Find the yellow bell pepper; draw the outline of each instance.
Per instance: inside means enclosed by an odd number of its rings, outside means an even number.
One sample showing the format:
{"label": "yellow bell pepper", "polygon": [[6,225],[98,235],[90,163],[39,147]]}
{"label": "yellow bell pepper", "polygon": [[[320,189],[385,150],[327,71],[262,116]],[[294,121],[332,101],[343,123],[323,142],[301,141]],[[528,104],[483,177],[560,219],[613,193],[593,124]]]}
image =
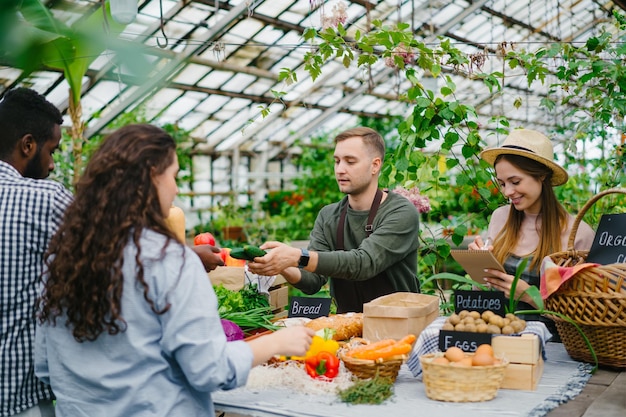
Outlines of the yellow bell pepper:
{"label": "yellow bell pepper", "polygon": [[320,352],[324,351],[332,353],[334,355],[338,351],[339,347],[339,343],[333,339],[334,330],[326,328],[322,331],[318,331],[314,337],[313,336],[312,342],[307,352],[304,357],[301,356],[281,357],[281,360],[291,359],[294,360],[304,360],[309,357],[316,356]]}

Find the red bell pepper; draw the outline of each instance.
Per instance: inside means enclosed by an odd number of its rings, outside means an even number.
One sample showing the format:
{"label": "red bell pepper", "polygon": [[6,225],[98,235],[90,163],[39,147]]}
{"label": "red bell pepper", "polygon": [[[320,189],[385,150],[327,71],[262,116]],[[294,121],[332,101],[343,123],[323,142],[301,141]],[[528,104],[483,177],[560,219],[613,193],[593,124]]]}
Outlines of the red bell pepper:
{"label": "red bell pepper", "polygon": [[318,379],[332,379],[338,374],[340,365],[339,358],[332,353],[326,351],[322,351],[315,355],[305,359],[305,367],[308,374],[310,377]]}

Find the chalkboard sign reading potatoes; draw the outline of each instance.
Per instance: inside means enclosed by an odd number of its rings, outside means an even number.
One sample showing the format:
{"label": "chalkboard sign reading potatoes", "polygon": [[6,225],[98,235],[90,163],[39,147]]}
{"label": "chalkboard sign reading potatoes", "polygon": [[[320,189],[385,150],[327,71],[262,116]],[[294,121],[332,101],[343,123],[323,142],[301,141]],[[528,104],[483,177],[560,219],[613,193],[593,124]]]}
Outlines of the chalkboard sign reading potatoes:
{"label": "chalkboard sign reading potatoes", "polygon": [[455,312],[459,312],[463,310],[473,310],[481,313],[488,310],[493,312],[501,316],[505,316],[505,299],[503,291],[471,291],[457,290],[454,292],[455,298]]}
{"label": "chalkboard sign reading potatoes", "polygon": [[606,214],[601,217],[592,246],[587,257],[587,262],[596,263],[606,265],[616,263],[626,263],[626,213],[620,214]]}
{"label": "chalkboard sign reading potatoes", "polygon": [[288,313],[288,317],[306,317],[312,319],[329,315],[330,311],[331,298],[303,297],[291,297]]}

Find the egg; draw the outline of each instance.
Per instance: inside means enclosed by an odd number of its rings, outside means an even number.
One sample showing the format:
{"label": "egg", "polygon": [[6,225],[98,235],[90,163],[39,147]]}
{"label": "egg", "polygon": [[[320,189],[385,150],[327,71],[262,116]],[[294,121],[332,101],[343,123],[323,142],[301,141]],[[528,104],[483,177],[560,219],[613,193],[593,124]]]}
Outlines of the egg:
{"label": "egg", "polygon": [[494,357],[488,353],[480,352],[482,353],[477,353],[473,356],[472,361],[472,365],[475,366],[490,366],[494,364]]}
{"label": "egg", "polygon": [[456,362],[451,363],[451,365],[462,367],[471,367],[472,365],[472,357],[467,356],[469,357],[464,357],[464,358]]}
{"label": "egg", "polygon": [[494,352],[492,346],[489,344],[482,344],[480,345],[479,345],[475,352],[476,355],[485,353],[490,355],[493,356],[494,354]]}
{"label": "egg", "polygon": [[450,363],[449,360],[444,357],[436,357],[438,358],[434,358],[431,363],[434,364],[448,365]]}
{"label": "egg", "polygon": [[465,353],[460,348],[452,346],[447,349],[444,356],[451,362],[456,362],[460,361],[465,357]]}

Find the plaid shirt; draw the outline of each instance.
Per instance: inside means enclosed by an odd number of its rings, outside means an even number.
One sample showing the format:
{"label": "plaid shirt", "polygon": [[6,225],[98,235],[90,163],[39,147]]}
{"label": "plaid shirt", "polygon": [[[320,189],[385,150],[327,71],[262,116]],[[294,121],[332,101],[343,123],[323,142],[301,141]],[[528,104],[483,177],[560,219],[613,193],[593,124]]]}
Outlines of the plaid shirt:
{"label": "plaid shirt", "polygon": [[39,280],[43,267],[43,257],[51,238],[60,225],[64,212],[72,200],[72,195],[62,185],[52,181],[31,179],[22,177],[19,172],[7,163],[0,161],[0,416],[4,417],[14,415],[34,406],[42,399],[53,399],[52,392],[49,387],[36,379],[33,364],[33,349],[36,319],[34,312],[36,299],[39,293]]}

